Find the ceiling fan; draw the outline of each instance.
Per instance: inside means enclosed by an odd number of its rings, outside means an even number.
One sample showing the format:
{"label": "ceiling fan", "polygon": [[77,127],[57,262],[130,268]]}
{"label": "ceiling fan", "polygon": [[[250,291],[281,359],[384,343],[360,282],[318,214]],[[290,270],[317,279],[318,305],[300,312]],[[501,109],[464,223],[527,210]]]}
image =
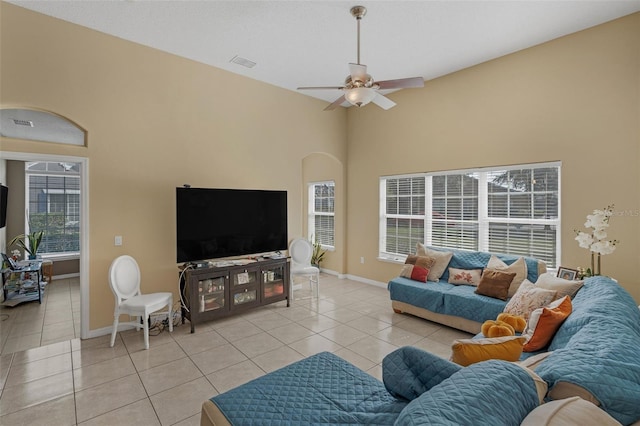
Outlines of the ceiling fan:
{"label": "ceiling fan", "polygon": [[349,63],[350,75],[346,77],[344,86],[310,87],[298,87],[298,90],[335,89],[342,90],[346,93],[324,109],[325,111],[334,109],[346,101],[355,106],[361,107],[371,102],[386,110],[391,108],[396,105],[395,103],[377,91],[380,90],[424,87],[424,79],[420,77],[407,78],[375,82],[371,75],[367,74],[367,66],[360,63],[360,22],[365,15],[367,10],[364,6],[355,6],[350,9],[351,15],[356,18],[357,24],[357,63]]}

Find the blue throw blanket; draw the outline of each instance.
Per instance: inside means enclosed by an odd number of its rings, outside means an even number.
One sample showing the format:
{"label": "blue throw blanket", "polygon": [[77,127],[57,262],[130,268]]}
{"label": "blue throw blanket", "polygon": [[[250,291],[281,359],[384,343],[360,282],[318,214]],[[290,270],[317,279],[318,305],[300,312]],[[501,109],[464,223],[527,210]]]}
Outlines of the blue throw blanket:
{"label": "blue throw blanket", "polygon": [[524,369],[514,364],[503,361],[485,361],[461,369],[414,400],[402,411],[395,424],[399,426],[411,426],[429,424],[444,426],[476,426],[480,425],[503,426],[519,426],[523,420],[538,404],[538,398],[533,380]]}
{"label": "blue throw blanket", "polygon": [[300,361],[247,383],[211,399],[233,425],[355,425],[359,424],[380,425],[391,425],[408,402],[394,398],[389,394],[381,382],[344,360],[328,352],[323,352]]}
{"label": "blue throw blanket", "polygon": [[631,296],[620,286],[611,279],[604,277],[588,278],[573,300],[573,311],[557,332],[549,348],[553,353],[534,370],[549,384],[550,389],[559,382],[569,382],[585,388],[599,400],[601,407],[622,424],[629,424],[640,419],[640,312]]}

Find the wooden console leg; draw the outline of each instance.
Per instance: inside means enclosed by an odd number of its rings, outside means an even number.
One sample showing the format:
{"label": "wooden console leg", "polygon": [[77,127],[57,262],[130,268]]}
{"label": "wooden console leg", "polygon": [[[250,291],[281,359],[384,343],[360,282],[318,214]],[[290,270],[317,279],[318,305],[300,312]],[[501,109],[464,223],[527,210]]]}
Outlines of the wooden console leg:
{"label": "wooden console leg", "polygon": [[401,314],[402,312],[401,310],[394,308],[393,307],[393,311],[398,314]]}

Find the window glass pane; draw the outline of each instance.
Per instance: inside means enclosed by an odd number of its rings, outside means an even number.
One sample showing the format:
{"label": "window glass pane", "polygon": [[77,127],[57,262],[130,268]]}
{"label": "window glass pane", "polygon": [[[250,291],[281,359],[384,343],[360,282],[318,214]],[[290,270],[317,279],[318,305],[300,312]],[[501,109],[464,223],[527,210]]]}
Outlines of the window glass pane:
{"label": "window glass pane", "polygon": [[388,197],[386,201],[387,208],[386,211],[387,214],[398,214],[398,197]]}
{"label": "window glass pane", "polygon": [[400,197],[398,201],[398,213],[402,215],[409,215],[411,212],[411,198],[409,197]]}
{"label": "window glass pane", "polygon": [[509,217],[528,218],[532,217],[531,210],[531,199],[530,194],[515,194],[510,196]]}
{"label": "window glass pane", "polygon": [[412,209],[411,214],[414,215],[424,215],[425,209],[425,197],[423,196],[414,196],[412,199]]}
{"label": "window glass pane", "polygon": [[432,179],[433,193],[433,197],[441,197],[445,196],[446,192],[446,176],[445,176],[439,175],[441,176],[433,176]]}

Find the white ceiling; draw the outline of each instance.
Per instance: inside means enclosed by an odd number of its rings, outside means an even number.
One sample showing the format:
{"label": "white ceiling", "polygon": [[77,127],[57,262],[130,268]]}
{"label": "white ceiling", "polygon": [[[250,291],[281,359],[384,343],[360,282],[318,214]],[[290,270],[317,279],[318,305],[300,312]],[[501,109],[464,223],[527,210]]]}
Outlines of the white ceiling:
{"label": "white ceiling", "polygon": [[[341,86],[348,73],[348,62],[356,62],[356,21],[348,12],[353,5],[365,5],[368,11],[361,24],[361,63],[368,65],[368,71],[377,81],[420,76],[428,80],[635,12],[640,11],[640,0],[613,0],[455,1],[241,1],[187,0],[179,1],[157,0],[82,0],[66,1],[6,0],[16,5],[245,76],[291,90],[299,86]],[[339,90],[307,91],[303,94],[332,102],[343,94]],[[251,69],[229,62],[236,55],[258,63]]]}

